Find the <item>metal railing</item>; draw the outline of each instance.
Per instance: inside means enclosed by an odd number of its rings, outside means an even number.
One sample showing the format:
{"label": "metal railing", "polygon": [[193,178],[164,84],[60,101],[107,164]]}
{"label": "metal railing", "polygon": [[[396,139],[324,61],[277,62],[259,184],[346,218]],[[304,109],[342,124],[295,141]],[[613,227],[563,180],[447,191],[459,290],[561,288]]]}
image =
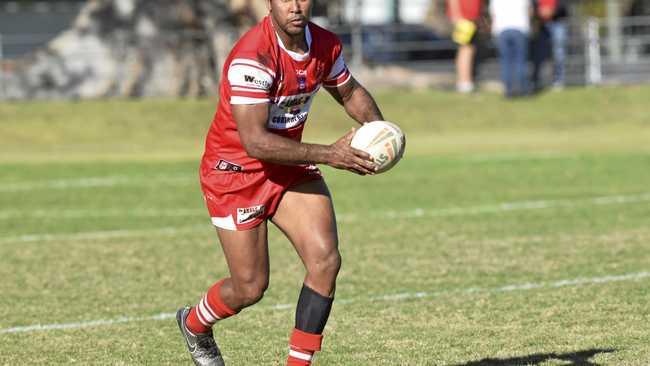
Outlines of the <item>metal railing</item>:
{"label": "metal railing", "polygon": [[602,68],[602,61],[601,56],[602,50],[601,43],[599,22],[595,19],[592,18],[587,20],[584,27],[585,37],[585,51],[586,59],[585,76],[586,84],[596,85],[601,83],[603,79]]}
{"label": "metal railing", "polygon": [[604,82],[620,83],[650,81],[650,17],[630,17],[624,18],[614,24],[598,20],[599,33],[601,50],[603,77]]}
{"label": "metal railing", "polygon": [[[569,33],[566,66],[573,84],[585,84],[590,85],[604,83],[650,82],[650,17],[629,17],[620,19],[615,25],[619,28],[613,31],[612,24],[603,19],[587,18],[580,20],[573,20],[568,23]],[[359,26],[339,29],[341,37],[348,49],[348,53],[354,60],[362,60],[368,65],[385,63],[402,65],[407,67],[419,65],[419,69],[443,70],[450,71],[454,69],[451,63],[456,46],[451,40],[429,30],[425,26],[405,25]],[[497,52],[488,34],[484,46],[484,62],[488,64],[494,63]],[[491,74],[484,76],[488,78],[499,78],[495,73],[496,67],[492,67]],[[419,39],[413,36],[414,29],[428,39]]]}

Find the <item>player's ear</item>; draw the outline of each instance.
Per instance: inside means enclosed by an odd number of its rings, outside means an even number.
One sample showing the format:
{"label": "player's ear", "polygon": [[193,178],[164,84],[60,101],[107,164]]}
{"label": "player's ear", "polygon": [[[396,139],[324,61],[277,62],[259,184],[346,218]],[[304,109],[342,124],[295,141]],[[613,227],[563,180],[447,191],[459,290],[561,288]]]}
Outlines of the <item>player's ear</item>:
{"label": "player's ear", "polygon": [[272,0],[268,0],[266,3],[267,3],[267,7],[269,11],[269,14],[272,10],[272,8],[271,4]]}

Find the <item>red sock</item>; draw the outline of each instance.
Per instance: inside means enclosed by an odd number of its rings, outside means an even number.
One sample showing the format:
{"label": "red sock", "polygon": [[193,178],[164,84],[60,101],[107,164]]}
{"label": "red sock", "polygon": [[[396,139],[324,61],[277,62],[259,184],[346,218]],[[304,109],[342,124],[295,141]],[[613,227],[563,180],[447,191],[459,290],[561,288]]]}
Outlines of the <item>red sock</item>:
{"label": "red sock", "polygon": [[221,300],[220,291],[221,286],[225,280],[221,280],[212,286],[199,302],[198,304],[191,309],[186,321],[186,325],[188,330],[195,334],[208,333],[214,324],[218,321],[234,315],[238,312],[231,309]]}
{"label": "red sock", "polygon": [[323,337],[321,334],[315,334],[304,332],[294,328],[290,338],[289,345],[290,349],[287,361],[287,366],[310,366],[313,356],[316,351],[320,351]]}

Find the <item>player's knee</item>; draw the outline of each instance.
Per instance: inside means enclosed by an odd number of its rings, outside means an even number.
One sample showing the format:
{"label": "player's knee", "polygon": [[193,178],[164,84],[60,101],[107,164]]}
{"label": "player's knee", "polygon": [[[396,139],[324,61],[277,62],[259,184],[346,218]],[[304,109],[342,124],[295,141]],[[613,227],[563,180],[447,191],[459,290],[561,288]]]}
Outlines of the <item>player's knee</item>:
{"label": "player's knee", "polygon": [[326,267],[328,271],[335,275],[337,275],[341,267],[342,261],[340,254],[337,249],[335,252],[330,255],[326,261]]}
{"label": "player's knee", "polygon": [[264,280],[259,280],[249,281],[237,284],[234,288],[236,296],[243,307],[249,306],[254,304],[261,300],[265,292],[268,287],[268,279]]}
{"label": "player's knee", "polygon": [[331,250],[323,253],[315,260],[308,270],[312,274],[321,277],[336,277],[340,269],[341,265],[341,258],[340,254],[338,250]]}

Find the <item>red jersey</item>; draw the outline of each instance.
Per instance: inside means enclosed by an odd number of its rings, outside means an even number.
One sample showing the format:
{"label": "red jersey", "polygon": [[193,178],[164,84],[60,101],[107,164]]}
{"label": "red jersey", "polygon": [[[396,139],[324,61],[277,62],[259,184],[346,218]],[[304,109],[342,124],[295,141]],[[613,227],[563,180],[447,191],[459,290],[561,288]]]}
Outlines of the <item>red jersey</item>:
{"label": "red jersey", "polygon": [[470,20],[474,21],[479,19],[481,14],[482,0],[447,0],[447,12],[449,17],[452,18],[450,1],[458,1],[460,9],[460,14],[456,15],[464,19]]}
{"label": "red jersey", "polygon": [[220,99],[217,110],[207,136],[201,171],[205,173],[213,169],[236,171],[259,171],[278,166],[250,157],[243,147],[232,112],[231,106],[235,104],[268,104],[269,115],[266,127],[271,132],[297,141],[301,141],[303,131],[314,96],[322,85],[326,87],[337,87],[349,81],[351,77],[343,59],[341,42],[336,35],[312,23],[308,24],[305,29],[305,35],[309,51],[304,54],[297,54],[286,49],[274,29],[269,15],[257,25],[245,34],[236,44],[225,62],[220,85]]}

